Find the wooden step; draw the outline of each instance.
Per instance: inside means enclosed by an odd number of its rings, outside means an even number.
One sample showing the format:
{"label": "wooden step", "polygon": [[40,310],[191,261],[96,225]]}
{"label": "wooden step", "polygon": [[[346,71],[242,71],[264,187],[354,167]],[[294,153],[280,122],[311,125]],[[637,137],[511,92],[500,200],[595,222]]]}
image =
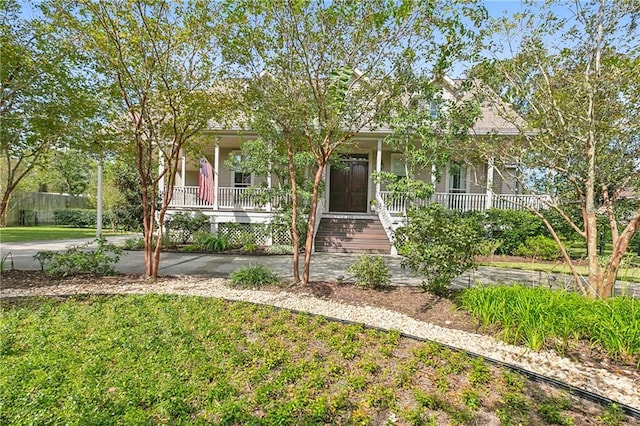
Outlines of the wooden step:
{"label": "wooden step", "polygon": [[323,252],[354,253],[368,253],[389,254],[391,249],[391,245],[384,229],[377,218],[322,218],[316,234],[315,245],[316,251]]}

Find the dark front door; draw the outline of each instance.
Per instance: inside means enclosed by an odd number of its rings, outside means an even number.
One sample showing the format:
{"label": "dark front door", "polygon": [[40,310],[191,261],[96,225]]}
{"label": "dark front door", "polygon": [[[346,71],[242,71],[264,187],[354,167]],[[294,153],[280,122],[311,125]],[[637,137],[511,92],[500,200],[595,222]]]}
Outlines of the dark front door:
{"label": "dark front door", "polygon": [[368,174],[368,160],[362,159],[351,159],[344,160],[345,170],[339,170],[333,167],[330,172],[330,190],[329,209],[333,212],[367,212]]}

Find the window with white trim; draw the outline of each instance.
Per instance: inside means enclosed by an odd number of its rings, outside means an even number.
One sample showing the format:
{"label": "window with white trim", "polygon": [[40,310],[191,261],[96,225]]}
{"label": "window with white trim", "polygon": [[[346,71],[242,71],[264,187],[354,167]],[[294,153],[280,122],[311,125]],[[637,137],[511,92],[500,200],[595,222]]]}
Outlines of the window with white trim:
{"label": "window with white trim", "polygon": [[467,174],[466,165],[462,163],[454,162],[449,165],[449,192],[454,193],[465,193],[467,188],[466,177],[467,179]]}
{"label": "window with white trim", "polygon": [[406,160],[404,154],[391,154],[391,172],[399,177],[406,177]]}
{"label": "window with white trim", "polygon": [[[233,169],[232,176],[232,181],[233,187],[250,187],[253,182],[253,173],[243,171],[241,167],[239,166]],[[232,153],[234,160],[234,164],[242,164],[243,159],[241,154],[239,151],[235,151]]]}

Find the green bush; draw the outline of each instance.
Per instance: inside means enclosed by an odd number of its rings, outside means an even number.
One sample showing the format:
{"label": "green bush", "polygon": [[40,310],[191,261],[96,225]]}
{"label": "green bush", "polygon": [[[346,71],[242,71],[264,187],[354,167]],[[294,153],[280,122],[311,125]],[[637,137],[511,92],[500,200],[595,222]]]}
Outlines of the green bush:
{"label": "green bush", "polygon": [[403,266],[426,278],[420,288],[437,294],[444,293],[453,279],[467,270],[475,267],[475,256],[477,255],[479,238],[473,220],[464,217],[437,204],[433,204],[428,207],[409,211],[407,226],[398,229],[395,233],[396,244],[399,254],[404,257]]}
{"label": "green bush", "polygon": [[248,254],[255,253],[258,249],[258,245],[254,243],[247,243],[242,246],[241,251]]}
{"label": "green bush", "polygon": [[542,221],[534,214],[528,211],[516,210],[510,210],[491,209],[481,212],[471,212],[465,213],[466,217],[473,219],[476,230],[483,239],[501,243],[496,249],[496,254],[514,255],[520,244],[521,244],[529,237],[534,237],[540,235],[549,236],[546,228]]}
{"label": "green bush", "polygon": [[203,231],[199,231],[194,234],[193,237],[194,244],[198,246],[202,249],[206,251],[215,252],[220,252],[225,251],[229,249],[229,243],[226,237],[221,235],[216,235],[209,232]]}
{"label": "green bush", "polygon": [[527,238],[524,243],[520,244],[514,254],[520,256],[528,257],[536,259],[549,260],[556,260],[561,256],[561,252],[556,242],[551,238],[540,235],[538,236]]}
{"label": "green bush", "polygon": [[272,271],[267,267],[261,264],[250,265],[239,268],[230,275],[230,279],[233,285],[241,287],[256,288],[267,285],[278,285],[281,281],[277,274]]}
{"label": "green bush", "polygon": [[40,262],[42,268],[48,275],[59,278],[71,275],[82,274],[86,274],[100,276],[115,274],[114,266],[118,261],[123,249],[112,244],[107,243],[105,239],[97,239],[98,248],[94,250],[86,250],[89,243],[84,245],[71,247],[63,252],[42,251],[37,253],[33,257]]}
{"label": "green bush", "polygon": [[219,234],[226,238],[231,248],[241,248],[248,244],[257,244],[259,239],[258,236],[267,234],[268,230],[266,224],[230,223],[226,223],[222,226],[219,226]]}
{"label": "green bush", "polygon": [[210,222],[209,217],[200,212],[193,214],[186,212],[173,215],[165,220],[164,226],[165,225],[167,236],[172,240],[181,244],[185,244],[192,241],[193,236],[197,231],[210,231]]}
{"label": "green bush", "polygon": [[55,224],[70,226],[76,228],[91,228],[96,227],[97,211],[90,209],[66,209],[62,210],[56,210],[53,212]]}
{"label": "green bush", "polygon": [[348,268],[348,272],[354,274],[357,279],[357,285],[364,288],[380,289],[388,287],[390,283],[390,275],[389,268],[381,256],[372,256],[364,254],[359,257],[357,262],[353,264]]}
{"label": "green bush", "polygon": [[265,250],[267,254],[276,255],[292,255],[293,253],[293,247],[290,245],[270,245],[272,246],[268,246]]}
{"label": "green bush", "polygon": [[126,238],[123,244],[123,249],[126,250],[142,250],[144,247],[144,240],[141,236],[136,238]]}

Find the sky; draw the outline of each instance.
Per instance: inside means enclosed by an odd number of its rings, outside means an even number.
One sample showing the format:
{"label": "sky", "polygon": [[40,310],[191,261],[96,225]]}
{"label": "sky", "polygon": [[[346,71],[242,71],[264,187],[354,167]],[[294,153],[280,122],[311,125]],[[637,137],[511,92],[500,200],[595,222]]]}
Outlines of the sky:
{"label": "sky", "polygon": [[[489,17],[494,18],[498,18],[506,14],[509,15],[522,11],[530,7],[524,4],[523,0],[486,0],[482,2],[488,13]],[[39,13],[36,5],[42,0],[19,0],[22,6],[22,17],[27,18],[31,18],[38,15]],[[470,64],[458,63],[449,72],[450,77],[455,78],[459,78],[464,76],[465,71]],[[551,8],[557,13],[562,14],[562,7],[556,6]],[[542,0],[537,3],[543,4]]]}

